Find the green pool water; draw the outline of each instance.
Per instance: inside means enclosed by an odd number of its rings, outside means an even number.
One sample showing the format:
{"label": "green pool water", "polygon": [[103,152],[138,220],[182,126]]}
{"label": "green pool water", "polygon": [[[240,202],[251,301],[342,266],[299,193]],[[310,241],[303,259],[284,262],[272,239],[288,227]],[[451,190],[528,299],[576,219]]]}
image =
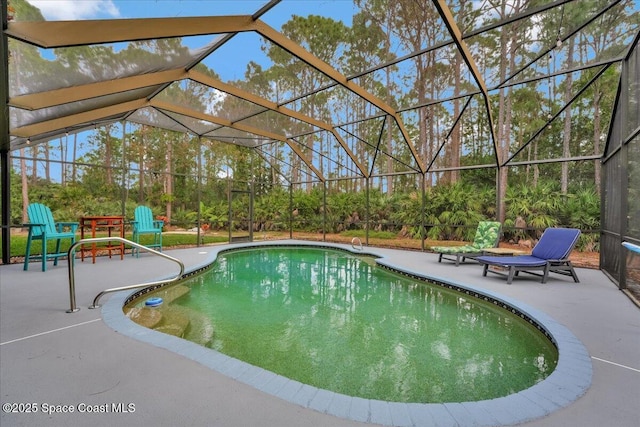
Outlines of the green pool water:
{"label": "green pool water", "polygon": [[[473,401],[505,396],[527,388],[547,377],[557,365],[557,350],[545,336],[523,319],[491,303],[445,288],[402,276],[376,266],[371,262],[343,251],[298,247],[288,248],[278,247],[234,251],[220,254],[212,269],[187,281],[190,291],[158,310],[182,311],[205,319],[205,327],[193,327],[184,332],[184,337],[207,345],[222,353],[289,378],[320,388],[352,396],[389,401],[427,403]],[[204,324],[202,318],[192,324]]]}

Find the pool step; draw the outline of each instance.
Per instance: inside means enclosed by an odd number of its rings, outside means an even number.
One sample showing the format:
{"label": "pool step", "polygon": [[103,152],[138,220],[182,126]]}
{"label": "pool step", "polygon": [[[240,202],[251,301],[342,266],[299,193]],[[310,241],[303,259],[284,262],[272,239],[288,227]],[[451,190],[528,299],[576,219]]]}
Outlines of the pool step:
{"label": "pool step", "polygon": [[190,323],[185,335],[184,338],[206,347],[211,347],[215,333],[214,328],[209,318],[201,313],[192,309],[189,309],[182,307],[187,312],[190,319]]}
{"label": "pool step", "polygon": [[162,320],[162,313],[155,308],[147,307],[142,307],[133,307],[129,309],[125,310],[125,315],[133,321],[138,324],[147,328],[152,329],[159,325]]}
{"label": "pool step", "polygon": [[158,296],[163,298],[165,304],[171,303],[173,301],[189,293],[190,292],[190,288],[186,286],[182,285],[178,285],[174,286],[170,286],[163,291],[153,295]]}
{"label": "pool step", "polygon": [[153,327],[154,330],[179,337],[183,337],[190,323],[189,316],[179,307],[165,306],[160,308],[162,316],[161,322],[157,326]]}
{"label": "pool step", "polygon": [[171,302],[188,294],[191,288],[183,285],[176,285],[151,294],[155,297],[161,297],[163,301],[162,305],[155,307],[146,306],[125,308],[125,314],[132,320],[142,326],[164,333],[187,339],[207,347],[212,345],[214,334],[213,326],[207,317],[196,311],[185,307],[167,305]]}

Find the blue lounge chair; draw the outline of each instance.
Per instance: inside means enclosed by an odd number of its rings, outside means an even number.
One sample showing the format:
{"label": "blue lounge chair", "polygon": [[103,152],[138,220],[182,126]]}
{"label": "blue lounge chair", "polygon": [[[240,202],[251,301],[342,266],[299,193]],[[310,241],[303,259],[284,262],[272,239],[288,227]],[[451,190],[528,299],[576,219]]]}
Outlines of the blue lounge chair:
{"label": "blue lounge chair", "polygon": [[[79,223],[75,222],[55,222],[52,214],[50,208],[42,204],[34,203],[27,206],[27,212],[29,220],[28,224],[23,225],[29,229],[23,270],[28,271],[29,261],[42,260],[42,271],[46,271],[47,267],[47,262],[50,258],[54,260],[54,265],[57,265],[59,257],[67,256],[67,252],[61,252],[61,239],[70,239],[70,244],[75,243],[76,231],[78,227]],[[31,255],[32,245],[33,240],[41,240],[42,244],[42,255]],[[48,241],[56,241],[55,253],[48,253]]]}
{"label": "blue lounge chair", "polygon": [[[165,221],[160,220],[154,220],[152,212],[150,208],[146,206],[137,206],[134,212],[134,221],[132,221],[133,231],[133,240],[140,245],[140,236],[147,234],[153,235],[153,242],[144,246],[154,249],[155,248],[161,252],[162,250],[162,229]],[[132,251],[132,255],[139,256],[139,249],[135,248]]]}
{"label": "blue lounge chair", "polygon": [[[580,235],[580,230],[568,228],[547,228],[533,249],[531,255],[509,256],[502,257],[498,256],[480,256],[475,259],[484,265],[483,276],[490,272],[504,274],[488,267],[492,266],[508,270],[507,283],[511,284],[514,277],[521,271],[542,277],[542,283],[546,283],[549,273],[555,273],[572,276],[575,282],[579,282],[576,272],[568,258]],[[542,270],[542,274],[534,271]]]}
{"label": "blue lounge chair", "polygon": [[439,254],[438,263],[444,259],[454,261],[456,266],[459,266],[460,262],[464,261],[468,258],[474,258],[483,254],[484,249],[493,248],[497,247],[500,239],[501,229],[501,223],[494,221],[481,221],[478,225],[473,242],[469,245],[457,246],[435,246],[430,249]]}

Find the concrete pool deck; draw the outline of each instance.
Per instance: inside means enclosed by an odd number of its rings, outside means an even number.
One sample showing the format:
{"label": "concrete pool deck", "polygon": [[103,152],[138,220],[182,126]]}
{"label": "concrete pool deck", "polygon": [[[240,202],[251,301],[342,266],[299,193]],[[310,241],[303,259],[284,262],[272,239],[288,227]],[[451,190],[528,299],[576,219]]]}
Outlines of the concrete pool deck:
{"label": "concrete pool deck", "polygon": [[[372,425],[325,413],[327,406],[310,409],[231,378],[194,360],[190,349],[178,354],[145,342],[150,331],[131,329],[129,322],[117,313],[122,293],[103,297],[103,310],[88,310],[95,295],[106,288],[169,277],[178,271],[174,263],[144,253],[140,258],[99,258],[95,264],[76,262],[76,299],[80,312],[67,314],[70,303],[66,260],[44,273],[33,265],[27,273],[17,264],[0,266],[0,389],[3,411],[0,417],[0,425],[58,426],[91,425],[278,426],[359,426]],[[386,262],[404,270],[426,274],[502,296],[522,303],[537,315],[548,316],[561,328],[566,328],[586,349],[592,370],[591,386],[573,403],[548,400],[548,414],[522,424],[526,426],[637,426],[640,422],[640,310],[599,270],[577,269],[581,283],[574,283],[570,278],[554,275],[543,286],[536,277],[524,275],[508,286],[504,278],[495,276],[483,277],[479,264],[470,263],[455,267],[450,263],[438,263],[435,254],[366,247],[365,251],[385,256]],[[508,425],[520,411],[516,400],[502,415],[494,410],[486,420],[469,417],[467,409],[453,405],[426,413],[390,414],[391,424],[449,426],[462,425]],[[183,261],[189,270],[205,265],[222,246],[171,250],[166,253]],[[37,413],[4,412],[7,403],[17,410],[38,409]],[[366,419],[386,421],[370,408]],[[42,410],[75,412],[43,414]],[[300,243],[285,239],[278,243]]]}

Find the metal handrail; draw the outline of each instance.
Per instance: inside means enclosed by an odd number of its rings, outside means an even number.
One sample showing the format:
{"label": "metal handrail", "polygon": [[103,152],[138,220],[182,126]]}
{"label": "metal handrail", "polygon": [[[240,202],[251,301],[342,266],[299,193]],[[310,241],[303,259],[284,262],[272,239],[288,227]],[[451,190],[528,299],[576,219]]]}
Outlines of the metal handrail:
{"label": "metal handrail", "polygon": [[[354,237],[351,242],[352,246],[353,249],[362,251],[363,250],[363,246],[361,241],[358,237]],[[360,248],[356,247],[356,246],[356,240],[357,242]]]}
{"label": "metal handrail", "polygon": [[120,237],[102,237],[100,238],[90,238],[81,240],[72,244],[67,253],[68,261],[69,286],[70,298],[70,309],[65,312],[70,313],[76,312],[80,310],[76,305],[75,288],[74,253],[77,247],[86,243],[117,241],[128,244],[139,249],[143,249],[157,255],[175,262],[179,265],[180,270],[177,276],[171,279],[150,282],[107,289],[101,292],[94,298],[92,306],[88,307],[91,309],[99,308],[98,301],[105,294],[113,292],[128,290],[160,284],[169,283],[179,280],[183,276],[185,268],[184,264],[178,259],[142,245]]}

